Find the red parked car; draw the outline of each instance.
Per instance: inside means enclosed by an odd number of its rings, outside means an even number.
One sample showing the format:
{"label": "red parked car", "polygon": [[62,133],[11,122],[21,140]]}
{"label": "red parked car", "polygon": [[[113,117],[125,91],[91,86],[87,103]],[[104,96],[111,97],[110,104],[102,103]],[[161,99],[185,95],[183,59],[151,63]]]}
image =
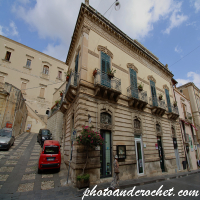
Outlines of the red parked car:
{"label": "red parked car", "polygon": [[43,142],[45,143],[44,144],[40,155],[38,166],[38,173],[41,173],[41,170],[48,169],[58,169],[56,170],[60,171],[61,160],[61,156],[60,149],[61,146],[59,142],[55,140],[47,140]]}

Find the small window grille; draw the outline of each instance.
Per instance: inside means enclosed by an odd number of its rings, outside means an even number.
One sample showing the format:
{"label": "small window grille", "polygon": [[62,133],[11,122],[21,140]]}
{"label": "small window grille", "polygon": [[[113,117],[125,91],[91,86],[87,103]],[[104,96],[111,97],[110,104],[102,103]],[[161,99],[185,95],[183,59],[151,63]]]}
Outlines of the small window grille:
{"label": "small window grille", "polygon": [[158,124],[156,124],[156,130],[157,132],[161,132],[161,126]]}
{"label": "small window grille", "polygon": [[139,129],[141,128],[140,121],[137,119],[135,119],[134,122],[134,128]]}
{"label": "small window grille", "polygon": [[111,115],[107,113],[101,113],[101,120],[100,118],[101,123],[106,124],[110,124],[111,125],[112,124],[111,119]]}

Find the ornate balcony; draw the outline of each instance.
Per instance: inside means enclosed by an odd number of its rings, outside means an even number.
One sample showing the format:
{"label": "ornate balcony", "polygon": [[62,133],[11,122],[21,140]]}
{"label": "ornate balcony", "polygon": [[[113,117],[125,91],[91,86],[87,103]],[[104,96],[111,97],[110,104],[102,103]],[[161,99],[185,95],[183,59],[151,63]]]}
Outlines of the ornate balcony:
{"label": "ornate balcony", "polygon": [[61,101],[61,104],[60,109],[63,113],[66,112],[68,105],[73,102],[74,98],[76,97],[78,85],[79,85],[79,73],[71,72],[71,73],[68,83],[66,84],[66,88],[64,93],[63,94]]}
{"label": "ornate balcony", "polygon": [[175,108],[174,106],[170,104],[169,106],[168,104],[168,113],[167,114],[169,119],[175,120],[179,117],[179,113],[177,105]]}
{"label": "ornate balcony", "polygon": [[151,106],[152,113],[158,115],[163,116],[166,110],[166,105],[164,100],[160,100],[159,98],[155,97],[150,97],[149,99],[149,103]]}
{"label": "ornate balcony", "polygon": [[185,117],[185,121],[191,124],[192,122],[192,117],[191,113],[187,112]]}
{"label": "ornate balcony", "polygon": [[144,109],[145,107],[148,103],[147,96],[147,92],[145,91],[141,91],[136,88],[132,86],[129,86],[127,89],[127,95],[129,99],[129,106],[140,109]]}
{"label": "ornate balcony", "polygon": [[95,94],[96,95],[103,97],[101,98],[106,98],[110,100],[113,100],[117,102],[121,93],[121,79],[119,79],[115,77],[112,78],[108,76],[108,74],[103,72],[99,70],[97,70],[97,73],[94,78]]}

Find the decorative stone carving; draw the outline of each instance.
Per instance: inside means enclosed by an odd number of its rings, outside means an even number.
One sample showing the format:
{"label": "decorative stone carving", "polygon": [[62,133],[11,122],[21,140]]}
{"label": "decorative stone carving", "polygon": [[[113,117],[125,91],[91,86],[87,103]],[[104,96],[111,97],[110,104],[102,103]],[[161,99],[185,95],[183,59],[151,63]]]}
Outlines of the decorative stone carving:
{"label": "decorative stone carving", "polygon": [[132,113],[132,124],[134,135],[142,135],[143,133],[143,124],[141,115],[140,111],[136,111],[135,113]]}
{"label": "decorative stone carving", "polygon": [[88,49],[88,53],[96,57],[97,58],[99,58],[99,55],[96,53]]}
{"label": "decorative stone carving", "polygon": [[156,83],[156,79],[151,75],[148,75],[147,79],[150,80],[151,80]]}
{"label": "decorative stone carving", "polygon": [[82,29],[82,33],[85,33],[89,35],[90,29],[88,26],[84,25],[83,25]]}
{"label": "decorative stone carving", "polygon": [[108,55],[113,59],[113,54],[108,48],[107,50],[107,46],[103,47],[105,46],[98,45],[97,50],[100,51],[101,51]]}
{"label": "decorative stone carving", "polygon": [[127,68],[131,68],[132,69],[138,73],[138,68],[132,63],[127,63]]}
{"label": "decorative stone carving", "polygon": [[158,118],[154,118],[155,126],[155,131],[157,136],[162,136],[163,132],[162,134],[162,125],[161,120],[157,117]]}
{"label": "decorative stone carving", "polygon": [[100,127],[100,129],[112,130],[113,128],[113,126],[108,124],[102,124],[101,122]]}
{"label": "decorative stone carving", "polygon": [[163,89],[165,89],[169,90],[169,87],[165,84],[164,86],[163,84]]}

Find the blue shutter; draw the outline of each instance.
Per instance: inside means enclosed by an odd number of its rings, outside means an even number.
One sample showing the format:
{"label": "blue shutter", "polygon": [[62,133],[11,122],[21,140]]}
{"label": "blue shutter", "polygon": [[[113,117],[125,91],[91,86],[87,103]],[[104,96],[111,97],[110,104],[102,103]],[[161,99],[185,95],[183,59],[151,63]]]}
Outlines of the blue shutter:
{"label": "blue shutter", "polygon": [[102,52],[101,53],[101,84],[107,87],[111,88],[111,79],[108,77],[107,72],[110,71],[110,56],[109,56],[106,54]]}
{"label": "blue shutter", "polygon": [[74,85],[77,86],[77,77],[76,73],[78,73],[78,64],[79,56],[79,52],[78,54],[75,61],[75,68],[74,81]]}
{"label": "blue shutter", "polygon": [[137,81],[137,75],[136,71],[135,71],[132,69],[130,69],[130,77],[131,87],[131,91],[132,97],[137,98],[138,98],[138,94]]}
{"label": "blue shutter", "polygon": [[153,106],[158,106],[157,99],[156,91],[155,84],[151,79],[150,82],[151,90],[152,98]]}
{"label": "blue shutter", "polygon": [[169,113],[170,112],[172,112],[171,104],[170,101],[169,92],[166,88],[165,90],[167,102],[168,108]]}

